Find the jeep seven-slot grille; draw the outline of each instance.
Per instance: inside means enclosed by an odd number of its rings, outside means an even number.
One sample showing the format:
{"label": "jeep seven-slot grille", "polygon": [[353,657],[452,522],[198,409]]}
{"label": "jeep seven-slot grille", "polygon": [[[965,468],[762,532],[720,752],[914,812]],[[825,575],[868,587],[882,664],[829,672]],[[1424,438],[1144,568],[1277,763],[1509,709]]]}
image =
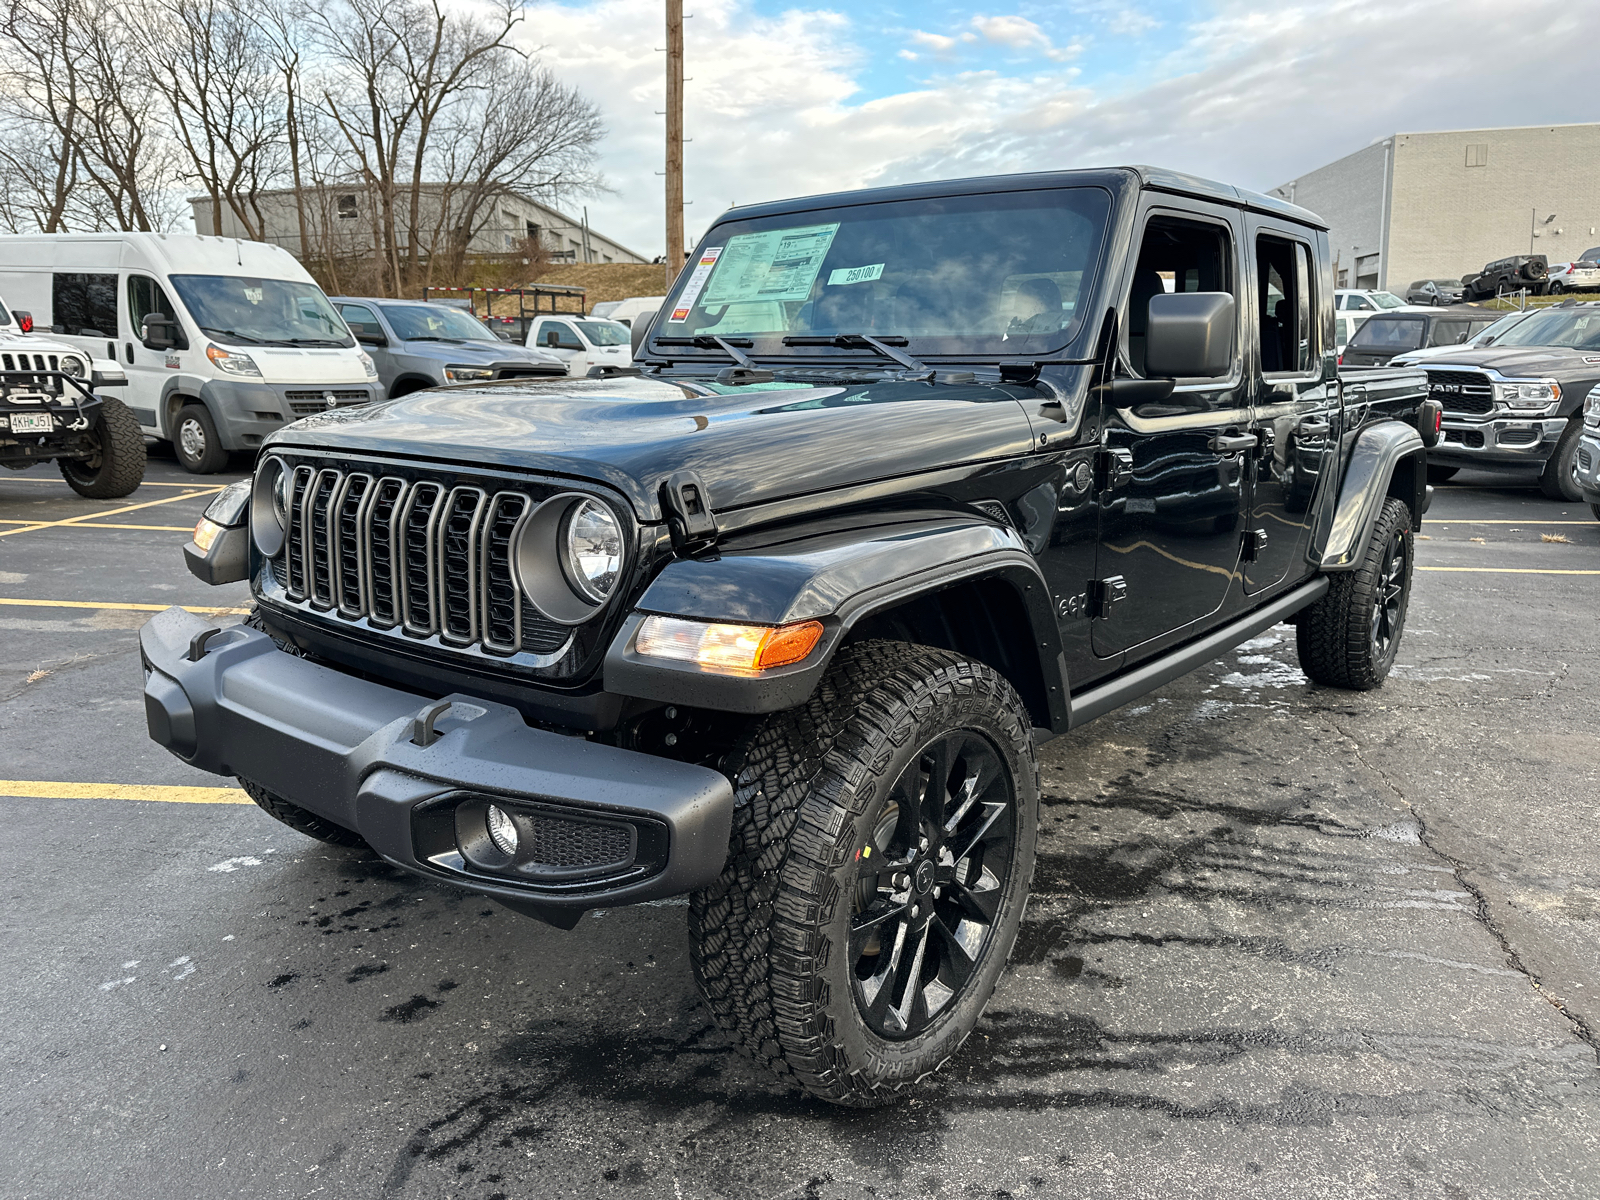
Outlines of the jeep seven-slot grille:
{"label": "jeep seven-slot grille", "polygon": [[512,549],[517,532],[536,506],[524,493],[378,476],[357,471],[297,466],[289,473],[287,538],[274,566],[288,598],[348,621],[439,639],[448,644],[502,655],[555,653],[568,641],[571,630],[544,617],[522,594],[513,570]]}
{"label": "jeep seven-slot grille", "polygon": [[1488,414],[1493,408],[1493,388],[1488,376],[1480,372],[1439,370],[1428,369],[1429,397],[1441,401],[1445,412],[1476,414]]}

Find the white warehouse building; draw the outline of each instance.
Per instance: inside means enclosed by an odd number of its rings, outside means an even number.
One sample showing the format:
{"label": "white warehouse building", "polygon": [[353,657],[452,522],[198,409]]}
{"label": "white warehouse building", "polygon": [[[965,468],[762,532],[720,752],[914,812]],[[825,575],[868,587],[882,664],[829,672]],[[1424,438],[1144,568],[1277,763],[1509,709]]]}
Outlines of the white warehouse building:
{"label": "white warehouse building", "polygon": [[1337,286],[1404,291],[1411,282],[1427,278],[1456,278],[1479,271],[1487,262],[1517,254],[1544,254],[1550,263],[1565,262],[1600,244],[1600,123],[1393,134],[1347,156],[1272,189],[1269,193],[1310,209],[1329,223]]}

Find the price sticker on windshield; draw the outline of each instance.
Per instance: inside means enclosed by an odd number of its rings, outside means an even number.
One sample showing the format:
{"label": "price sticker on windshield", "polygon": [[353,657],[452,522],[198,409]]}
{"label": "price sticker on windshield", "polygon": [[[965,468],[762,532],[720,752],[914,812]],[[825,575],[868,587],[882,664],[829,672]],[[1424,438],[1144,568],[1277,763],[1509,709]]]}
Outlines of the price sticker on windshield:
{"label": "price sticker on windshield", "polygon": [[828,286],[833,286],[875,281],[881,278],[886,264],[879,263],[859,267],[834,269],[830,272],[827,282]]}
{"label": "price sticker on windshield", "polygon": [[690,313],[722,251],[723,247],[710,247],[703,252],[669,318],[669,322],[681,323],[685,321]]}

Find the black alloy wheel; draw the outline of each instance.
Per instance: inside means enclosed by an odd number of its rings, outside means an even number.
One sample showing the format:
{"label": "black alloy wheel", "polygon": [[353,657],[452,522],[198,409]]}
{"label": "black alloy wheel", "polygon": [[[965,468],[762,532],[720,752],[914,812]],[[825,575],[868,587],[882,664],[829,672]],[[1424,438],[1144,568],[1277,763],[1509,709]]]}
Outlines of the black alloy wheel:
{"label": "black alloy wheel", "polygon": [[922,749],[893,786],[869,844],[862,849],[849,942],[854,999],[866,1027],[887,1040],[907,1039],[920,1034],[967,988],[991,940],[1014,854],[1017,798],[1009,773],[992,744],[978,731],[965,729],[944,733]]}
{"label": "black alloy wheel", "polygon": [[1374,660],[1387,663],[1392,662],[1403,627],[1407,604],[1410,573],[1410,540],[1406,535],[1410,530],[1403,528],[1391,534],[1384,548],[1375,588],[1371,626],[1372,647]]}
{"label": "black alloy wheel", "polygon": [[1296,627],[1298,652],[1302,670],[1315,683],[1354,690],[1369,690],[1380,686],[1395,663],[1404,628],[1413,573],[1414,547],[1411,510],[1400,500],[1391,497],[1384,502],[1362,556],[1354,568],[1329,574],[1329,591],[1300,614]]}

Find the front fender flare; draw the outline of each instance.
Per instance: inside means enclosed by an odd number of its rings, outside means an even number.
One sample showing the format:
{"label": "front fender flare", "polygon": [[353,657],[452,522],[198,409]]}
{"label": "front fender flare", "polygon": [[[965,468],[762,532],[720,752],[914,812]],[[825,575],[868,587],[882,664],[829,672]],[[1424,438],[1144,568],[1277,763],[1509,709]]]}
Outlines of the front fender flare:
{"label": "front fender flare", "polygon": [[[1319,559],[1320,569],[1334,572],[1354,569],[1362,560],[1398,464],[1412,456],[1418,468],[1414,473],[1419,491],[1423,486],[1426,451],[1420,434],[1414,426],[1390,419],[1373,425],[1357,434]],[[1409,502],[1415,522],[1421,519],[1420,496]]]}
{"label": "front fender flare", "polygon": [[[912,514],[900,519],[852,529],[816,530],[799,536],[767,535],[760,545],[670,563],[646,590],[610,646],[604,664],[604,689],[627,696],[742,713],[776,712],[804,702],[817,686],[834,652],[859,620],[930,592],[972,580],[994,578],[1014,589],[1022,604],[1045,679],[1044,690],[1052,728],[1065,729],[1067,718],[1065,666],[1047,584],[1019,535],[1014,530],[963,514]],[[640,624],[651,614],[773,626],[812,619],[821,620],[826,630],[817,649],[802,663],[753,675],[640,656],[633,647]]]}

